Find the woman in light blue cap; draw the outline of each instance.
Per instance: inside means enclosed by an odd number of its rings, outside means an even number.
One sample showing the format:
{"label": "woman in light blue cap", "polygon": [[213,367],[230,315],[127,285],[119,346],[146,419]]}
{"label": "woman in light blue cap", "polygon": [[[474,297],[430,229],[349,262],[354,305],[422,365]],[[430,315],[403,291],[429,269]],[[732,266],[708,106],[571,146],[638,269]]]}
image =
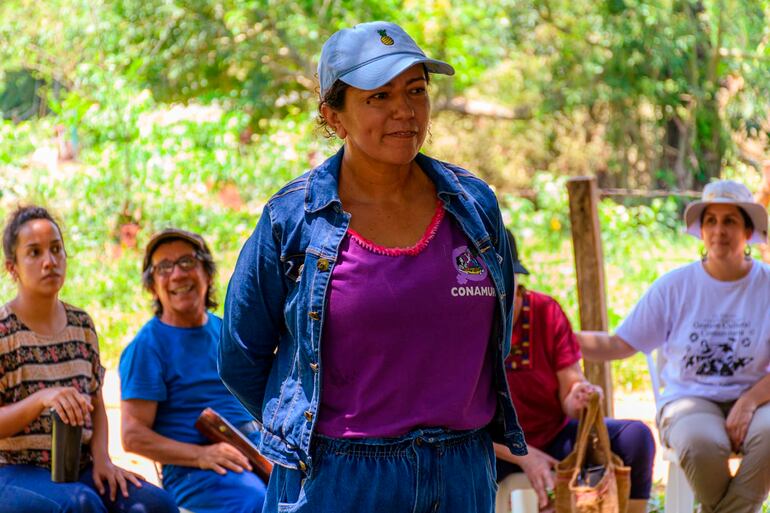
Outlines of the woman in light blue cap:
{"label": "woman in light blue cap", "polygon": [[255,230],[243,248],[228,288],[219,356],[220,377],[262,425],[261,452],[276,463],[269,484],[264,511],[319,512],[492,512],[496,488],[493,437],[517,455],[527,451],[507,388],[503,360],[509,348],[514,277],[512,257],[495,195],[483,181],[464,169],[420,154],[430,119],[429,73],[454,74],[452,66],[427,57],[405,31],[393,23],[371,22],[337,32],[323,46],[319,66],[321,126],[344,142],[337,154],[284,187],[269,200]]}

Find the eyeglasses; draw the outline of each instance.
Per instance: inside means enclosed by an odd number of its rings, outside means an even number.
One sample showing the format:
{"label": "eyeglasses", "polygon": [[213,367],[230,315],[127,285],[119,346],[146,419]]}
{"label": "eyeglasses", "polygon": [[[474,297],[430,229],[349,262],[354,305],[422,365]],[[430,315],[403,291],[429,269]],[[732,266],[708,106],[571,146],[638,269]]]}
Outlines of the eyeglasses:
{"label": "eyeglasses", "polygon": [[159,276],[165,277],[172,274],[175,266],[178,266],[181,270],[186,272],[192,270],[197,264],[200,259],[199,255],[185,255],[175,261],[163,260],[151,266],[151,272]]}

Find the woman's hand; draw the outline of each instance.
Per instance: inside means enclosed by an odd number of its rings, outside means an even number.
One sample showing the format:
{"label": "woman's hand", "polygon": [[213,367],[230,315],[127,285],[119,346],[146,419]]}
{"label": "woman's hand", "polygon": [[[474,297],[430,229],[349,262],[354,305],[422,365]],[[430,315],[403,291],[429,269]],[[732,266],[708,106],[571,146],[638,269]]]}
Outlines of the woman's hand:
{"label": "woman's hand", "polygon": [[563,402],[563,407],[566,414],[570,417],[575,418],[579,418],[580,411],[588,406],[591,397],[593,393],[597,393],[603,398],[603,392],[601,388],[585,380],[574,382]]}
{"label": "woman's hand", "polygon": [[114,502],[119,488],[123,497],[128,497],[128,480],[138,488],[142,487],[139,475],[114,465],[109,458],[104,458],[100,459],[94,458],[93,469],[92,474],[95,485],[100,495],[104,495],[106,490],[104,483],[106,481],[109,488],[110,496],[110,500]]}
{"label": "woman's hand", "polygon": [[221,442],[210,445],[200,446],[200,453],[198,457],[198,466],[202,469],[209,469],[213,470],[219,474],[224,475],[228,469],[240,473],[245,469],[250,470],[252,469],[248,459],[238,449],[227,443]]}
{"label": "woman's hand", "polygon": [[67,424],[82,426],[85,422],[93,408],[90,396],[81,393],[73,387],[52,387],[40,390],[36,393],[44,409],[53,408],[58,414],[61,419]]}
{"label": "woman's hand", "polygon": [[527,455],[516,458],[516,463],[522,468],[530,482],[538,498],[538,505],[541,510],[547,507],[550,501],[549,494],[554,488],[554,481],[552,470],[558,460],[543,452],[533,447],[529,446]]}
{"label": "woman's hand", "polygon": [[725,424],[726,430],[734,452],[739,452],[743,443],[753,416],[758,406],[755,402],[744,394],[733,405],[726,419]]}

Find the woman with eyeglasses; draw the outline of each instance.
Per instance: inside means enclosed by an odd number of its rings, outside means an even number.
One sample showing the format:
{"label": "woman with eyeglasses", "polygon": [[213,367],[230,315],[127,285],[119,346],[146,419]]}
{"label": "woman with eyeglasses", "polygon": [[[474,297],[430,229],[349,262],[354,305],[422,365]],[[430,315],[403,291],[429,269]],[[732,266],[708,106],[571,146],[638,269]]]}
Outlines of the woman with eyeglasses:
{"label": "woman with eyeglasses", "polygon": [[[12,300],[0,307],[0,512],[33,513],[48,511],[113,512],[121,511],[170,513],[176,511],[176,505],[167,493],[147,483],[134,474],[114,465],[108,453],[108,426],[102,390],[104,371],[99,358],[98,341],[93,322],[87,313],[60,300],[59,293],[65,283],[67,258],[62,232],[53,217],[42,207],[28,206],[16,209],[10,216],[3,233],[5,268],[17,286],[17,294]],[[55,483],[51,481],[52,436],[52,411],[68,424],[82,426],[79,479],[75,482]]]}
{"label": "woman with eyeglasses", "polygon": [[144,257],[142,278],[144,286],[153,296],[154,316],[140,330],[122,354],[119,369],[121,379],[123,444],[126,449],[161,463],[163,484],[180,506],[197,513],[253,513],[261,511],[266,485],[253,473],[246,457],[228,443],[210,443],[193,425],[203,409],[210,406],[257,444],[259,440],[257,427],[250,416],[225,387],[217,375],[216,350],[222,320],[207,310],[217,307],[212,283],[217,269],[208,246],[199,234],[173,228],[156,233],[148,243]]}

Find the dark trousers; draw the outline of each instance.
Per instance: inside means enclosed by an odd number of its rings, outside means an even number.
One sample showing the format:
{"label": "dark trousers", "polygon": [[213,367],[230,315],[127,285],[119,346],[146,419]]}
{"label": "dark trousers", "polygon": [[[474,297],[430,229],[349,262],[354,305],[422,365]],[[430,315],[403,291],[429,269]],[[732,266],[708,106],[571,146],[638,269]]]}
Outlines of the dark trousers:
{"label": "dark trousers", "polygon": [[[605,423],[608,430],[612,451],[618,455],[626,465],[631,467],[631,482],[630,499],[649,499],[652,483],[652,471],[655,453],[655,444],[652,434],[649,429],[644,423],[634,420],[619,420],[606,418]],[[572,418],[567,424],[543,451],[558,460],[565,458],[573,449],[576,440],[578,421]],[[497,460],[497,470],[498,482],[511,473],[523,471],[518,466],[505,461]]]}

